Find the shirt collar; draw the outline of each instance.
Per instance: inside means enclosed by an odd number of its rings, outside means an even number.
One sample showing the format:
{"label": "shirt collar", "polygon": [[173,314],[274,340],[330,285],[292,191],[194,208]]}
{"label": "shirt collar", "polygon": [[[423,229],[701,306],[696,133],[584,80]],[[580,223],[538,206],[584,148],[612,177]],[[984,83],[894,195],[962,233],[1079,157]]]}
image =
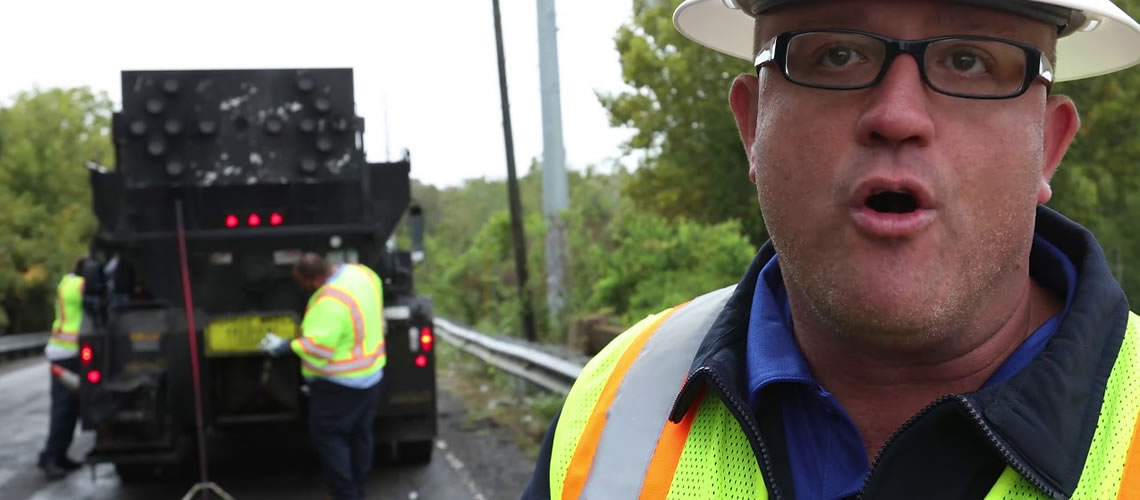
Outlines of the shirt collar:
{"label": "shirt collar", "polygon": [[335,272],[327,279],[326,284],[330,284],[334,282],[341,277],[344,271],[347,266],[342,264],[338,264]]}
{"label": "shirt collar", "polygon": [[748,376],[748,392],[753,401],[761,389],[775,382],[792,382],[815,384],[810,368],[801,352],[793,334],[791,314],[786,292],[778,262],[778,256],[775,256],[762,267],[754,292],[746,342],[746,361]]}

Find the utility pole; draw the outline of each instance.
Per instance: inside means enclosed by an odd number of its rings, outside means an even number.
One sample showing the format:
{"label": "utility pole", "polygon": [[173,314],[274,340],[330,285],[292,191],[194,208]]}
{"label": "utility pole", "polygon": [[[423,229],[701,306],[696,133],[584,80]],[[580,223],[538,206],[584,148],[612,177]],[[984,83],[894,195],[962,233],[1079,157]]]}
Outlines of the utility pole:
{"label": "utility pole", "polygon": [[569,206],[568,183],[565,168],[565,155],[562,132],[556,15],[554,0],[537,0],[538,39],[543,129],[543,207],[547,230],[545,240],[545,260],[547,276],[547,301],[551,325],[561,326],[566,299],[568,256],[566,241],[566,227],[563,215]]}
{"label": "utility pole", "polygon": [[528,278],[525,238],[514,158],[513,143],[505,67],[505,62],[499,4],[499,0],[492,0],[498,64],[498,69],[508,176],[508,186],[509,206],[519,297],[522,307],[522,325],[525,338],[531,341],[537,340],[533,310],[527,284]]}

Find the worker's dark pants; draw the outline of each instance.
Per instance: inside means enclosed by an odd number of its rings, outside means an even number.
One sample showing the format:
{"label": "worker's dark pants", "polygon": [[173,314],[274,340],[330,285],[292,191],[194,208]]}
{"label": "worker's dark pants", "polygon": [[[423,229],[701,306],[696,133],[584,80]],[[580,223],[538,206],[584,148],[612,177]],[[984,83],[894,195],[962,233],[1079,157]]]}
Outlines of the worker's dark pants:
{"label": "worker's dark pants", "polygon": [[[49,432],[45,447],[39,458],[39,464],[54,463],[58,465],[65,457],[72,442],[78,416],[78,398],[76,393],[69,389],[55,377],[51,375],[51,407]],[[77,374],[81,368],[78,356],[52,362]]]}
{"label": "worker's dark pants", "polygon": [[373,422],[379,398],[379,383],[368,389],[354,389],[321,379],[314,379],[310,384],[310,433],[322,463],[324,475],[331,494],[335,500],[364,500],[364,491],[372,465],[373,449]]}

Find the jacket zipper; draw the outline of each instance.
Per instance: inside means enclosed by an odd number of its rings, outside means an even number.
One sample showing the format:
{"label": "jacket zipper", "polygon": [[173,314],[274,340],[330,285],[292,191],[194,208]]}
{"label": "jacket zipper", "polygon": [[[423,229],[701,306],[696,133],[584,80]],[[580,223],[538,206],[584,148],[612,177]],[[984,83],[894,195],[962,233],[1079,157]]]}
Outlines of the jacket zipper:
{"label": "jacket zipper", "polygon": [[903,425],[896,429],[876,454],[857,498],[862,499],[864,495],[873,484],[875,473],[884,456],[899,436],[928,414],[936,407],[948,401],[953,400],[961,404],[967,411],[976,426],[982,430],[987,440],[1002,456],[1006,463],[1037,488],[1053,498],[1067,498],[1055,489],[1045,483],[1023,460],[1019,459],[997,435],[983,418],[980,412],[968,399],[961,395],[948,395],[940,398],[929,404],[906,421]]}
{"label": "jacket zipper", "polygon": [[750,441],[760,450],[762,471],[764,476],[771,480],[770,484],[766,483],[770,491],[772,500],[780,500],[782,496],[781,491],[773,473],[772,458],[760,435],[758,427],[754,419],[746,417],[745,408],[738,398],[731,396],[727,390],[720,376],[707,367],[702,367],[692,374],[686,387],[701,375],[706,375],[711,381],[722,400],[731,403],[729,407],[730,411],[738,421],[745,423],[745,432]]}
{"label": "jacket zipper", "polygon": [[991,444],[1002,456],[1006,463],[1034,486],[1054,499],[1063,499],[1067,497],[1044,481],[1025,461],[1016,456],[1003,440],[999,438],[982,416],[979,410],[963,395],[952,396],[964,406],[976,425],[980,427]]}
{"label": "jacket zipper", "polygon": [[902,425],[894,431],[876,453],[865,478],[864,483],[857,498],[862,499],[866,491],[873,485],[872,480],[876,477],[875,474],[878,466],[882,461],[884,455],[901,434],[914,425],[919,419],[923,417],[936,407],[951,398],[949,396],[943,396],[928,405],[912,416]]}

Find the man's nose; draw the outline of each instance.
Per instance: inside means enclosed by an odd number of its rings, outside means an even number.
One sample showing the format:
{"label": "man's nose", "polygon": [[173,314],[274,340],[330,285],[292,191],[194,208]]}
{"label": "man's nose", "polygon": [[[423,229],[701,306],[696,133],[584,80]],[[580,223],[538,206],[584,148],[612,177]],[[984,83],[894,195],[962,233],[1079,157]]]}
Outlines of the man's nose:
{"label": "man's nose", "polygon": [[896,146],[909,142],[921,146],[928,144],[934,134],[934,125],[929,112],[931,90],[924,83],[916,60],[908,55],[901,55],[895,59],[878,85],[871,89],[871,96],[859,118],[856,131],[860,143],[867,146]]}

